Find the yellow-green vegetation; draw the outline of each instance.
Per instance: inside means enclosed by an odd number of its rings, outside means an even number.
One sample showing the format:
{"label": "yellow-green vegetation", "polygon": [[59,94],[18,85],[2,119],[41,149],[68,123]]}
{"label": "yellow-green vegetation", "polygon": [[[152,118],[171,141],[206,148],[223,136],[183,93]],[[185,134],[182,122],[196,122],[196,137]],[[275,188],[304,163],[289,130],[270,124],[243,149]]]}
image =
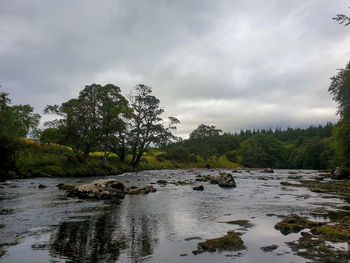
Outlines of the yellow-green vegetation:
{"label": "yellow-green vegetation", "polygon": [[298,180],[299,184],[289,184],[290,186],[301,187],[305,187],[309,189],[314,192],[321,192],[337,194],[342,195],[340,196],[350,197],[350,180],[334,181],[325,181],[321,182],[316,180]]}
{"label": "yellow-green vegetation", "polygon": [[279,230],[282,234],[287,235],[291,233],[297,233],[306,228],[311,228],[313,227],[322,225],[322,223],[321,223],[310,221],[305,217],[301,217],[295,214],[285,218],[280,222],[275,225],[275,229]]}
{"label": "yellow-green vegetation", "polygon": [[328,242],[345,242],[349,243],[350,239],[350,218],[345,217],[341,221],[334,223],[322,223],[310,221],[309,219],[295,215],[291,215],[275,225],[275,228],[279,230],[284,234],[288,234],[292,232],[298,232],[306,228],[310,229],[310,232],[302,232],[300,238],[296,241],[286,243],[292,248],[292,250],[299,255],[312,260],[315,262],[348,262],[350,255],[347,251],[338,249]]}
{"label": "yellow-green vegetation", "polygon": [[302,232],[300,238],[296,241],[287,243],[291,248],[293,252],[294,252],[298,255],[318,263],[345,263],[349,262],[350,256],[347,250],[342,250],[334,248],[331,244],[325,242],[324,238],[315,236],[308,232]]}
{"label": "yellow-green vegetation", "polygon": [[313,234],[322,236],[324,240],[335,242],[349,242],[350,240],[350,221],[349,219],[345,219],[340,222],[341,223],[323,225],[321,226],[312,228],[312,232]]}
{"label": "yellow-green vegetation", "polygon": [[[25,138],[20,138],[21,149],[16,159],[15,168],[11,170],[5,178],[55,177],[112,175],[128,171],[142,170],[200,168],[205,168],[207,164],[201,157],[197,156],[195,162],[183,162],[172,160],[165,160],[158,157],[165,153],[157,149],[151,149],[143,154],[138,167],[132,167],[130,163],[132,156],[128,154],[122,163],[118,156],[112,153],[108,154],[105,161],[103,152],[95,152],[91,153],[86,157],[80,152],[73,151],[72,148],[53,143],[44,143]],[[240,165],[228,161],[224,155],[218,158],[212,158],[209,165],[214,168],[236,168]]]}
{"label": "yellow-green vegetation", "polygon": [[198,244],[198,250],[192,252],[195,254],[205,252],[226,251],[234,251],[246,249],[246,247],[240,236],[241,236],[241,233],[232,232],[228,232],[225,236],[217,238],[207,240]]}

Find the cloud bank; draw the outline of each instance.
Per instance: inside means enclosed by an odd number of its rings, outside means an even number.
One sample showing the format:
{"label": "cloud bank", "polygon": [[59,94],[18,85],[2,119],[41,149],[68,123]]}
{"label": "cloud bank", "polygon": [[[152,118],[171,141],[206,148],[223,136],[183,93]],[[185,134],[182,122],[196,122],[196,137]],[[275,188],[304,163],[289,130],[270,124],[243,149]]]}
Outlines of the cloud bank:
{"label": "cloud bank", "polygon": [[201,123],[215,125],[223,130],[232,132],[247,128],[292,127],[336,121],[336,107],[327,91],[330,80],[338,68],[344,67],[350,57],[350,28],[341,26],[331,20],[337,13],[348,12],[349,1],[331,2],[327,0],[292,1],[284,0],[220,1],[202,0],[186,1],[156,0],[152,1],[120,0],[87,0],[65,1],[41,0],[1,0],[0,5],[0,84],[9,92],[13,102],[31,104],[40,114],[46,104],[56,104],[76,96],[84,86],[93,83],[111,83],[120,86],[125,96],[137,83],[144,83],[153,87],[153,92],[161,101],[167,115],[176,117],[181,120],[177,133],[185,137]]}

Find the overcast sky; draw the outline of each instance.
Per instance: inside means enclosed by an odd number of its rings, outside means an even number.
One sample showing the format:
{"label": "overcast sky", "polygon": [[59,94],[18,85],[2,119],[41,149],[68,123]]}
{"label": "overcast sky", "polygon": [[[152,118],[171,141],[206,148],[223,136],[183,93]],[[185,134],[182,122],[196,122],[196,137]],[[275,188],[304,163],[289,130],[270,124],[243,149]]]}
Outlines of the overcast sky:
{"label": "overcast sky", "polygon": [[120,87],[125,96],[135,84],[143,83],[152,86],[154,95],[159,98],[167,116],[177,117],[181,122],[178,128],[178,134],[184,137],[201,123],[214,125],[225,131],[236,131],[247,128],[280,127],[303,127],[313,124],[324,124],[328,121],[336,121],[336,106],[327,91],[332,76],[350,60],[350,26],[344,27],[331,20],[338,13],[350,14],[350,0],[207,0],[155,0],[151,1],[129,0],[0,0],[0,83],[10,96],[15,104],[31,104],[39,114],[47,104],[59,104],[73,97],[86,85],[94,83],[104,84],[112,83]]}

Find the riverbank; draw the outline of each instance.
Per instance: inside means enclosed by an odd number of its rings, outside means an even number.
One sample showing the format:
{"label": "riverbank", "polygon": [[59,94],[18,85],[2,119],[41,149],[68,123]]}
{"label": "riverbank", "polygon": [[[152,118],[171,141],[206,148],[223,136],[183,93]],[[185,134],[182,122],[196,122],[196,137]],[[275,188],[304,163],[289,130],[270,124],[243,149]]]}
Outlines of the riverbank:
{"label": "riverbank", "polygon": [[129,164],[131,160],[131,156],[127,155],[123,162],[117,155],[110,153],[104,160],[104,153],[100,152],[91,153],[86,157],[68,147],[50,143],[42,143],[28,139],[22,139],[20,149],[16,155],[15,161],[13,167],[4,175],[0,179],[12,179],[42,177],[73,177],[118,175],[127,172],[133,172],[145,170],[180,169],[201,168],[221,168],[234,169],[240,167],[239,164],[229,161],[224,155],[210,158],[206,161],[199,156],[195,156],[192,162],[180,162],[164,159],[164,153],[157,149],[151,149],[142,156],[138,167],[133,167]]}

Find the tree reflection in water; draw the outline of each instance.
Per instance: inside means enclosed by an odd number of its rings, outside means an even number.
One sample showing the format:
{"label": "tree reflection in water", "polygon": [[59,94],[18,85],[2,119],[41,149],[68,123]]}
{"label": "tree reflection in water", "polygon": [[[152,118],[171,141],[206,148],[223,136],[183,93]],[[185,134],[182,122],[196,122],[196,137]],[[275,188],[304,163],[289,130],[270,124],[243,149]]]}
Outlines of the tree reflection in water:
{"label": "tree reflection in water", "polygon": [[154,246],[158,243],[159,229],[157,220],[147,215],[140,215],[129,213],[127,209],[120,210],[118,206],[109,211],[103,213],[95,218],[83,221],[75,222],[65,222],[58,226],[58,229],[52,234],[50,248],[50,252],[57,255],[71,259],[78,262],[95,262],[99,261],[106,262],[116,262],[122,253],[136,262],[139,258],[153,254]]}

